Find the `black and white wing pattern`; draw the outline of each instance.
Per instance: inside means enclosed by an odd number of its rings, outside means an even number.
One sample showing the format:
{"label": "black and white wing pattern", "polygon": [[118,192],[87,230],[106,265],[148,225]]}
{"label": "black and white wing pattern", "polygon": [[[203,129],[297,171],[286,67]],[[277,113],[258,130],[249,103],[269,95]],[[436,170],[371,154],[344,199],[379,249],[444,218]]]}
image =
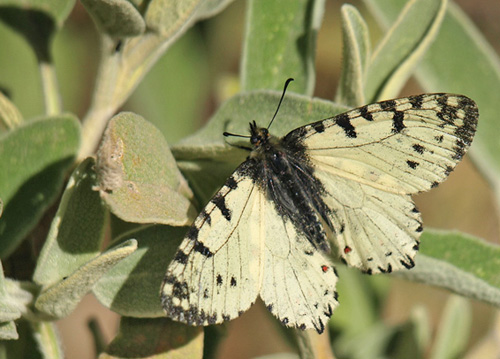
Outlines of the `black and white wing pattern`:
{"label": "black and white wing pattern", "polygon": [[238,317],[251,306],[260,295],[267,307],[284,325],[304,329],[315,329],[321,333],[337,302],[337,294],[335,290],[337,276],[329,260],[316,250],[302,233],[298,233],[291,221],[279,215],[274,206],[254,181],[255,169],[259,164],[249,159],[238,168],[195,220],[168,269],[162,287],[161,297],[163,306],[168,316],[176,320],[192,325],[203,325],[216,324]]}
{"label": "black and white wing pattern", "polygon": [[413,258],[419,247],[418,239],[422,228],[420,215],[409,195],[433,188],[446,178],[463,156],[472,141],[477,125],[478,111],[474,102],[465,96],[446,94],[424,94],[393,100],[385,101],[361,107],[328,119],[299,128],[291,132],[284,138],[284,142],[301,142],[304,146],[316,176],[325,188],[324,201],[332,211],[332,219],[336,234],[333,242],[338,256],[349,265],[360,268],[368,273],[386,272],[414,266]]}
{"label": "black and white wing pattern", "polygon": [[475,103],[465,96],[445,94],[425,94],[367,105],[328,119],[297,128],[281,139],[272,137],[266,128],[258,128],[254,121],[250,126],[250,141],[253,147],[249,155],[201,212],[190,229],[168,269],[161,290],[162,305],[170,318],[192,325],[216,324],[240,316],[260,296],[270,311],[286,326],[317,330],[320,334],[337,303],[335,270],[326,255],[332,246],[335,255],[348,264],[371,274],[413,267],[422,228],[421,217],[411,198],[412,194],[428,190],[444,180],[462,157],[471,143],[476,129],[478,113]]}

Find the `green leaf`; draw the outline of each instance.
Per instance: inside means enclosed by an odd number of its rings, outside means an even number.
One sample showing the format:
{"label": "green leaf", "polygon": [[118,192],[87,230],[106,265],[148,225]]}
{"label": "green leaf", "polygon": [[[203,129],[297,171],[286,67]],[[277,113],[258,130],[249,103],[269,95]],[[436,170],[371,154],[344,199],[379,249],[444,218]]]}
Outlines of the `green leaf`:
{"label": "green leaf", "polygon": [[324,9],[324,0],[280,0],[276,1],[258,0],[250,0],[248,4],[241,75],[243,90],[269,89],[280,90],[288,77],[295,78],[294,91],[311,95],[314,89],[315,75],[314,68],[316,37],[322,20]]}
{"label": "green leaf", "polygon": [[91,260],[64,279],[41,292],[35,303],[35,307],[41,312],[54,319],[64,317],[71,313],[84,296],[89,292],[97,281],[110,269],[137,249],[137,241],[132,239],[123,243],[116,247],[112,248],[95,258]]}
{"label": "green leaf", "polygon": [[141,358],[162,359],[185,358],[201,359],[203,356],[203,341],[204,337],[202,328],[196,327],[192,327],[163,318],[159,319],[139,319],[123,317],[121,320],[119,332],[103,353],[99,357],[99,359],[124,358]]}
{"label": "green leaf", "polygon": [[25,37],[25,38],[34,50],[38,58],[44,62],[50,62],[50,43],[56,30],[62,27],[64,21],[69,14],[76,0],[0,0],[0,20],[8,25]]}
{"label": "green leaf", "polygon": [[[395,97],[412,73],[414,68],[437,35],[440,26],[446,12],[447,0],[410,0],[405,6],[374,52],[367,73],[365,95],[368,102]],[[380,5],[381,1],[365,0],[368,6],[373,9]],[[396,2],[402,3],[398,0],[390,0],[386,2]]]}
{"label": "green leaf", "polygon": [[47,207],[55,200],[61,189],[66,172],[71,165],[78,150],[80,139],[79,122],[71,115],[56,116],[44,118],[24,123],[13,130],[0,135],[0,197],[4,203],[4,212],[0,220],[0,255],[3,259],[10,254],[39,220]]}
{"label": "green leaf", "polygon": [[430,357],[432,359],[452,359],[461,357],[466,350],[471,329],[472,317],[472,311],[469,303],[463,298],[456,296],[451,296],[446,305],[437,332],[435,340]]}
{"label": "green leaf", "polygon": [[0,352],[6,353],[5,354],[4,358],[19,358],[42,359],[46,359],[41,354],[38,347],[38,344],[35,340],[35,333],[31,324],[31,323],[26,320],[20,320],[16,323],[17,325],[17,330],[19,333],[19,339],[17,340],[0,341]]}
{"label": "green leaf", "polygon": [[157,223],[173,225],[186,225],[191,223],[197,214],[190,201],[192,193],[178,168],[175,160],[170,151],[169,147],[160,131],[141,117],[132,113],[121,113],[110,120],[99,149],[96,170],[98,175],[100,195],[115,215],[128,222],[143,223]]}
{"label": "green leaf", "polygon": [[192,105],[202,103],[203,99],[210,98],[213,84],[209,77],[212,70],[209,66],[209,61],[199,61],[200,58],[205,58],[210,55],[201,34],[194,29],[189,31],[173,45],[165,56],[161,57],[139,85],[125,105],[125,109],[140,114],[162,131],[168,143],[172,144],[191,134],[201,126],[206,110],[204,106]]}
{"label": "green leaf", "polygon": [[342,6],[341,11],[343,46],[343,53],[342,70],[336,97],[336,101],[350,106],[355,107],[365,104],[364,91],[367,63],[371,53],[368,27],[361,15],[356,8],[347,4]]}
{"label": "green leaf", "polygon": [[15,105],[0,91],[0,134],[6,131],[14,128],[22,123],[23,119],[21,114]]}
{"label": "green leaf", "polygon": [[[213,193],[240,163],[244,161],[248,152],[227,145],[222,134],[225,131],[244,135],[248,135],[248,124],[251,120],[255,120],[259,126],[267,126],[275,111],[281,96],[280,92],[261,90],[236,95],[223,104],[205,127],[172,147],[172,151],[178,162],[179,166],[188,179],[191,186],[202,203],[206,203]],[[274,136],[283,136],[292,130],[308,123],[330,117],[345,111],[347,107],[328,101],[295,94],[288,92],[283,101],[279,113],[270,130]],[[248,141],[242,142],[229,137],[226,142],[233,144],[239,144],[249,147]],[[205,176],[208,170],[211,176]]]}
{"label": "green leaf", "polygon": [[99,30],[111,36],[119,38],[141,35],[145,30],[146,25],[140,13],[132,3],[126,0],[80,0],[93,19]]}
{"label": "green leaf", "polygon": [[50,286],[62,280],[90,260],[99,255],[104,235],[106,212],[101,202],[99,194],[91,189],[96,182],[93,170],[96,161],[91,157],[79,164],[70,178],[53,221],[46,241],[38,259],[37,264],[33,278],[36,283],[44,287]]}
{"label": "green leaf", "polygon": [[12,299],[9,295],[6,289],[6,285],[3,270],[1,263],[0,264],[0,323],[5,323],[17,319],[21,316],[21,312],[17,306],[13,302],[12,304]]}
{"label": "green leaf", "polygon": [[9,322],[4,322],[0,323],[0,340],[15,340],[19,338],[19,335],[16,329],[16,325],[14,321],[7,321]]}
{"label": "green leaf", "polygon": [[500,307],[500,247],[485,242],[476,238],[460,233],[425,230],[421,238],[420,253],[416,258],[416,266],[410,270],[400,271],[393,274],[410,280],[424,283],[448,289],[463,296],[484,301]]}
{"label": "green leaf", "polygon": [[90,109],[85,117],[83,125],[83,142],[80,153],[80,159],[92,154],[100,139],[103,131],[109,119],[126,100],[142,79],[158,59],[175,41],[180,36],[198,20],[215,14],[229,4],[232,0],[214,0],[205,2],[203,6],[201,0],[172,1],[168,0],[153,0],[148,2],[144,16],[147,26],[150,30],[139,36],[120,41],[106,35],[102,36],[102,55],[97,79]]}
{"label": "green leaf", "polygon": [[168,266],[186,232],[186,228],[180,228],[164,226],[147,226],[123,235],[117,241],[129,238],[135,238],[138,243],[137,251],[121,262],[100,279],[93,288],[93,293],[103,305],[124,316],[137,317],[161,317],[165,315],[160,302],[160,288]]}
{"label": "green leaf", "polygon": [[20,10],[31,11],[37,11],[45,13],[48,16],[56,23],[58,27],[62,27],[63,23],[70,13],[75,3],[75,0],[0,0],[0,7],[6,7],[19,8]]}

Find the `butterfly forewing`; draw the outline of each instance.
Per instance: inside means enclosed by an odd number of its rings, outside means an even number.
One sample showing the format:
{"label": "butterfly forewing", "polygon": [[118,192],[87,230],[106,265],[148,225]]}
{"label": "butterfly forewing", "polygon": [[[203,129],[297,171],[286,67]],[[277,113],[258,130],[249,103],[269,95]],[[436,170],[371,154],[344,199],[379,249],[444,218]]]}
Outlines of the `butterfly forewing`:
{"label": "butterfly forewing", "polygon": [[162,289],[162,302],[168,316],[191,325],[204,325],[220,323],[236,317],[249,308],[256,299],[260,288],[261,262],[260,264],[262,239],[256,227],[251,225],[259,222],[259,211],[255,210],[255,201],[259,198],[259,194],[250,177],[244,177],[238,169],[230,178],[197,218],[185,238],[167,271]]}
{"label": "butterfly forewing", "polygon": [[461,158],[470,144],[476,128],[478,112],[474,102],[466,97],[458,95],[440,94],[428,94],[381,102],[358,108],[332,118],[309,125],[291,132],[287,137],[291,138],[298,137],[302,138],[308,154],[316,166],[335,175],[340,176],[391,192],[409,194],[427,190],[443,181]]}

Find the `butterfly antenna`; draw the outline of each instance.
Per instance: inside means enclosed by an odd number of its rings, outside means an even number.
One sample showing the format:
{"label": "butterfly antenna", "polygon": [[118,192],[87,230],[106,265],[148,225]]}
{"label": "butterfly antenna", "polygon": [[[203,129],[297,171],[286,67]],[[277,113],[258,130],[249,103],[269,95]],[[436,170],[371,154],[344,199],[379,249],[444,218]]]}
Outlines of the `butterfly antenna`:
{"label": "butterfly antenna", "polygon": [[293,78],[288,78],[285,83],[282,95],[278,105],[276,111],[269,124],[267,127],[268,130],[269,128],[273,122],[279,110],[281,104],[286,92],[288,86],[291,81],[295,81],[294,80]]}

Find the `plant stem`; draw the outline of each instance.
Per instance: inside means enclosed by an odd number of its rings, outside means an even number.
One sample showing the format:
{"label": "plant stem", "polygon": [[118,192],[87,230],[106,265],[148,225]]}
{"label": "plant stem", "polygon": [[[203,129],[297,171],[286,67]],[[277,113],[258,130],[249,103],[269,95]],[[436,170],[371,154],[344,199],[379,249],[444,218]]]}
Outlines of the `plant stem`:
{"label": "plant stem", "polygon": [[56,72],[53,64],[45,61],[40,61],[39,64],[43,90],[45,109],[46,115],[56,115],[62,113],[62,107],[61,100],[58,87],[57,78]]}
{"label": "plant stem", "polygon": [[38,344],[40,352],[42,353],[44,359],[52,358],[53,359],[63,359],[64,357],[63,351],[61,347],[59,338],[55,324],[51,322],[31,322],[32,327],[35,334],[35,338]]}

